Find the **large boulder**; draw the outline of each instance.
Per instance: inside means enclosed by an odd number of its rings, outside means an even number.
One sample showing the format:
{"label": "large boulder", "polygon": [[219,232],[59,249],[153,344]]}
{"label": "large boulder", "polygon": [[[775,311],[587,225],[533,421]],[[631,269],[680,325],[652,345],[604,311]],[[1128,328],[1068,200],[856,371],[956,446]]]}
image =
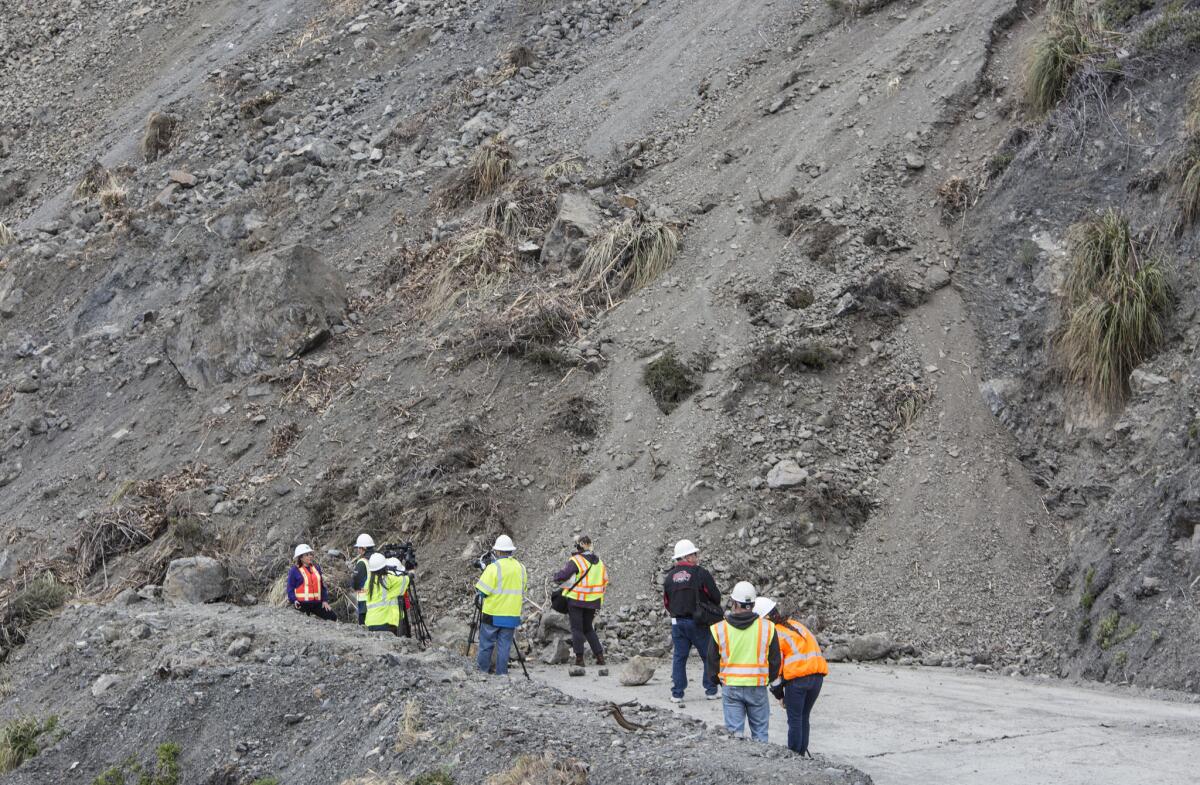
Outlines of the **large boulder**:
{"label": "large boulder", "polygon": [[254,374],[311,350],[328,338],[332,326],[341,322],[347,303],[346,287],[339,273],[315,250],[301,244],[260,256],[222,276],[187,299],[165,340],[165,353],[190,387],[200,391],[242,375]]}
{"label": "large boulder", "polygon": [[226,595],[227,573],[225,566],[220,562],[204,555],[172,560],[168,566],[163,587],[163,595],[166,600],[179,603],[199,604],[219,600]]}
{"label": "large boulder", "polygon": [[620,675],[620,683],[625,686],[640,686],[649,682],[653,676],[655,671],[653,660],[640,656],[634,656],[626,665]]}
{"label": "large boulder", "polygon": [[810,474],[793,459],[785,459],[778,462],[769,472],[767,478],[768,487],[773,489],[794,487],[805,483]]}
{"label": "large boulder", "polygon": [[842,643],[830,647],[825,656],[827,660],[837,662],[849,661],[866,662],[881,660],[887,657],[897,649],[897,644],[886,634],[880,632],[852,637]]}
{"label": "large boulder", "polygon": [[590,241],[601,229],[603,217],[598,207],[585,195],[565,191],[558,198],[557,215],[544,240],[540,257],[542,264],[564,264],[573,268],[582,262]]}

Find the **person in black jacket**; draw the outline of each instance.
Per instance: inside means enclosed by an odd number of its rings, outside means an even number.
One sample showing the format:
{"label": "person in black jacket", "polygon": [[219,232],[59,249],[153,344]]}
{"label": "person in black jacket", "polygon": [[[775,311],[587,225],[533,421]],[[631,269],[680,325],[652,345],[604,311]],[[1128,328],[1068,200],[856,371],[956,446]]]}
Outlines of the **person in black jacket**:
{"label": "person in black jacket", "polygon": [[688,657],[694,646],[704,666],[702,683],[708,700],[716,700],[718,696],[714,672],[708,665],[708,653],[712,643],[708,626],[721,619],[720,611],[721,595],[711,574],[699,564],[699,551],[690,540],[681,540],[674,546],[674,565],[666,574],[663,586],[665,607],[672,619],[673,662],[672,673],[672,702],[682,705],[687,682],[686,670]]}
{"label": "person in black jacket", "polygon": [[603,648],[593,626],[595,615],[601,608],[608,583],[606,566],[593,551],[590,536],[580,535],[575,541],[574,552],[564,568],[554,575],[554,582],[559,585],[567,601],[575,663],[578,668],[584,666],[584,641],[588,643],[595,658],[596,664],[602,666],[606,664]]}

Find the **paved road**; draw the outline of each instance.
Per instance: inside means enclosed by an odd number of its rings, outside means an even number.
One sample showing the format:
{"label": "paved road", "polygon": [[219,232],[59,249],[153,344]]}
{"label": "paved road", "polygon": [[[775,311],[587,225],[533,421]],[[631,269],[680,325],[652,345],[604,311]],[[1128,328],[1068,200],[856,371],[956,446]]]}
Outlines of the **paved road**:
{"label": "paved road", "polygon": [[[1200,779],[1200,705],[1160,701],[1117,691],[932,668],[834,665],[814,711],[812,751],[851,763],[870,774],[877,785],[1143,785],[1195,785]],[[565,668],[539,668],[538,678],[577,696],[598,700],[633,700],[669,709],[669,665],[663,664],[648,686],[629,688],[618,684],[619,665],[607,678],[596,677],[591,666],[585,678],[568,678]],[[712,723],[720,722],[720,702],[705,702],[693,686],[683,712]],[[786,720],[780,707],[773,707],[770,736],[773,743],[786,743]],[[693,679],[692,685],[699,684],[698,661]]]}

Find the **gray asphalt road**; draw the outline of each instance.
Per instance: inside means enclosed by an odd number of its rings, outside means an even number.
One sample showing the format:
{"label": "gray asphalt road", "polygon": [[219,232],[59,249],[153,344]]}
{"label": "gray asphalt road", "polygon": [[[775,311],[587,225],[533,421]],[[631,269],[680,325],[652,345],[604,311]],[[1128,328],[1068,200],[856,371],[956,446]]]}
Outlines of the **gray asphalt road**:
{"label": "gray asphalt road", "polygon": [[[1082,687],[1059,682],[1017,679],[943,669],[834,665],[813,713],[812,751],[852,763],[871,775],[877,785],[995,785],[1009,782],[1024,785],[1193,785],[1200,780],[1196,756],[1200,748],[1200,705],[1156,700],[1117,690]],[[619,665],[605,678],[597,677],[593,666],[583,678],[568,678],[565,668],[539,668],[536,677],[580,697],[596,700],[636,701],[669,708],[670,663],[663,663],[648,686],[629,688],[618,684]],[[701,691],[692,686],[682,712],[715,724],[720,722],[720,702],[703,701]],[[773,705],[770,734],[773,743],[786,743],[786,719],[780,706]],[[698,660],[690,677],[694,686],[699,683]]]}

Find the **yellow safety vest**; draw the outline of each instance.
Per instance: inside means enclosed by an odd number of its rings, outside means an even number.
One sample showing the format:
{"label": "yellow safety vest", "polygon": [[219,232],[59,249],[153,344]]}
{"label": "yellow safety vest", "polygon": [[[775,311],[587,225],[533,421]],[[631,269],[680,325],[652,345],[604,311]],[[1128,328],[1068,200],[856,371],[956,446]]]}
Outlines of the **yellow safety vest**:
{"label": "yellow safety vest", "polygon": [[719,676],[722,683],[728,686],[766,686],[769,680],[769,667],[768,656],[770,644],[775,635],[775,625],[766,619],[760,618],[745,629],[740,629],[723,620],[709,628],[720,650],[720,669]]}
{"label": "yellow safety vest", "polygon": [[580,601],[603,601],[606,588],[608,584],[606,566],[599,560],[593,564],[588,561],[584,555],[578,554],[571,558],[576,568],[575,575],[563,584],[563,595],[568,598]]}
{"label": "yellow safety vest", "polygon": [[486,615],[516,617],[521,615],[524,594],[528,584],[527,572],[524,566],[513,557],[505,557],[494,561],[486,567],[474,587],[485,595],[482,611]]}
{"label": "yellow safety vest", "polygon": [[356,602],[366,602],[367,596],[366,585],[370,578],[370,571],[367,569],[368,559],[365,557],[356,558],[353,564],[353,568],[356,572],[359,562],[363,565],[366,578],[363,588],[356,591]]}
{"label": "yellow safety vest", "polygon": [[402,609],[403,596],[409,587],[409,576],[403,575],[385,574],[380,581],[372,581],[370,574],[367,582],[366,613],[364,619],[364,626],[386,625],[397,626],[404,615]]}

